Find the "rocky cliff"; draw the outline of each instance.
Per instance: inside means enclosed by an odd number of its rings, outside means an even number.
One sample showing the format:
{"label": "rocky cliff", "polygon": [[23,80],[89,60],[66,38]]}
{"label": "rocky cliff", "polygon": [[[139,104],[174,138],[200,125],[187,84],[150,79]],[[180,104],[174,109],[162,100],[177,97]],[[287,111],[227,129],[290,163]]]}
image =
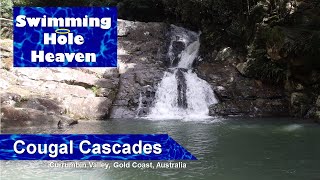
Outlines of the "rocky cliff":
{"label": "rocky cliff", "polygon": [[[236,67],[237,72],[234,72],[229,75],[236,82],[225,85],[219,81],[204,75],[202,76],[209,81],[216,82],[212,84],[222,85],[221,89],[231,85],[234,86],[235,91],[231,90],[227,88],[227,96],[224,90],[216,90],[217,94],[221,97],[221,103],[211,109],[217,114],[242,114],[261,115],[287,115],[296,117],[313,118],[319,119],[319,106],[317,103],[320,96],[320,64],[318,60],[320,53],[320,29],[319,25],[320,15],[320,5],[319,1],[311,0],[303,0],[301,1],[258,1],[252,2],[246,13],[239,11],[239,16],[227,22],[222,23],[223,27],[215,28],[210,25],[204,25],[203,44],[203,50],[204,62],[200,63],[199,68],[199,72],[209,68],[208,73],[214,74],[218,67],[227,69]],[[230,6],[229,9],[235,13],[238,12]],[[242,77],[250,78],[244,81]],[[239,103],[239,99],[246,100]]]}
{"label": "rocky cliff", "polygon": [[163,23],[147,23],[127,21],[119,21],[118,28],[118,50],[119,72],[120,75],[119,80],[118,92],[112,105],[111,111],[109,115],[110,118],[131,118],[140,115],[144,115],[148,112],[148,108],[152,103],[155,93],[156,87],[163,75],[165,68],[165,61],[168,43],[167,35],[169,27]]}
{"label": "rocky cliff", "polygon": [[[59,128],[65,125],[74,124],[79,119],[92,119],[123,118],[134,117],[139,113],[145,113],[143,108],[145,104],[151,103],[154,95],[154,89],[157,83],[162,77],[164,65],[162,58],[165,57],[167,42],[166,37],[167,25],[160,23],[143,23],[119,20],[118,25],[118,68],[53,68],[12,68],[12,40],[1,40],[1,77],[0,81],[1,107],[1,123],[2,127],[14,126],[13,127],[32,125],[50,125],[57,126],[59,121]],[[139,98],[142,104],[139,105]]]}

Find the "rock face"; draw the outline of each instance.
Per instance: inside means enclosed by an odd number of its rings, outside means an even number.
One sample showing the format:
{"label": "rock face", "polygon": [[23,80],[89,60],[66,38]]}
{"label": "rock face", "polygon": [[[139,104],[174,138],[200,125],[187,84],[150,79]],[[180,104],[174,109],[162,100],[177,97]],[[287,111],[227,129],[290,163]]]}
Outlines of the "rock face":
{"label": "rock face", "polygon": [[[0,72],[1,117],[3,127],[19,126],[50,125],[59,123],[59,127],[70,124],[75,124],[71,120],[86,119],[90,120],[95,119],[118,118],[133,117],[138,113],[142,114],[147,112],[147,107],[151,105],[154,95],[155,90],[154,88],[163,75],[164,64],[162,60],[165,56],[166,50],[166,34],[167,26],[162,23],[144,23],[119,20],[118,37],[119,37],[118,46],[118,68],[12,68],[12,49],[7,48],[3,54]],[[12,41],[6,40],[0,45],[12,46]]]}
{"label": "rock face", "polygon": [[53,114],[47,113],[43,111],[30,108],[20,108],[7,106],[1,108],[2,117],[1,120],[1,128],[20,128],[30,126],[35,126],[39,127],[41,126],[45,127],[60,128],[65,126],[77,124],[77,121],[66,116],[59,115],[57,114]]}
{"label": "rock face", "polygon": [[210,115],[225,115],[264,116],[289,116],[289,105],[283,88],[257,80],[245,77],[237,70],[236,65],[244,58],[238,55],[229,48],[223,48],[218,52],[214,54],[218,54],[210,60],[212,61],[204,61],[199,63],[197,67],[197,72],[200,77],[210,83],[219,99],[219,103],[210,107]]}
{"label": "rock face", "polygon": [[[319,119],[319,109],[316,105],[318,96],[320,95],[320,64],[318,58],[320,55],[320,46],[319,42],[320,38],[319,14],[320,4],[318,0],[303,0],[299,1],[258,1],[248,4],[248,13],[238,12],[237,7],[225,6],[234,15],[238,13],[238,16],[221,23],[207,23],[202,26],[203,33],[201,39],[203,62],[198,65],[199,73],[203,74],[203,78],[208,80],[214,85],[221,86],[222,91],[218,89],[216,92],[220,97],[221,103],[212,108],[212,113],[223,114],[256,114],[253,110],[257,108],[260,110],[266,109],[266,113],[259,111],[260,115],[268,115],[268,109],[272,110],[270,115],[276,115],[280,114],[303,118],[315,118]],[[225,72],[225,76],[235,81],[228,84],[223,83],[218,79],[223,78],[218,75]],[[266,107],[256,102],[263,100]],[[209,73],[202,73],[204,69],[209,69]],[[225,13],[220,13],[218,17],[223,17]],[[268,106],[274,102],[279,105]],[[237,52],[244,55],[237,56]],[[234,69],[239,72],[233,73]],[[254,83],[259,84],[258,88]],[[218,7],[220,3],[216,3]],[[285,92],[280,94],[277,92]],[[208,75],[213,77],[206,77]],[[214,76],[219,77],[215,79]]]}
{"label": "rock face", "polygon": [[[104,73],[101,68],[99,72],[94,69],[82,69],[60,68],[41,68],[37,69],[17,68],[13,68],[9,70],[0,69],[1,76],[3,77],[7,85],[1,89],[2,96],[5,99],[12,99],[10,93],[16,94],[22,98],[21,102],[11,103],[14,107],[34,109],[46,112],[53,112],[57,114],[64,114],[77,119],[96,119],[104,117],[105,115],[109,113],[109,109],[115,96],[109,95],[117,92],[110,92],[104,95],[102,93],[99,98],[96,93],[105,86],[104,83],[108,81],[110,85],[110,91],[117,91],[116,85],[119,81],[118,77],[107,79],[103,78]],[[102,104],[108,108],[100,108]],[[106,68],[105,71],[109,71]]]}
{"label": "rock face", "polygon": [[164,58],[166,58],[167,46],[168,48],[167,39],[168,26],[163,23],[148,23],[124,21],[118,21],[118,29],[119,35],[118,55],[120,78],[119,88],[116,99],[112,105],[110,118],[125,118],[134,117],[137,115],[143,115],[148,112],[148,108],[152,102],[155,94],[155,87],[162,77],[165,69]]}

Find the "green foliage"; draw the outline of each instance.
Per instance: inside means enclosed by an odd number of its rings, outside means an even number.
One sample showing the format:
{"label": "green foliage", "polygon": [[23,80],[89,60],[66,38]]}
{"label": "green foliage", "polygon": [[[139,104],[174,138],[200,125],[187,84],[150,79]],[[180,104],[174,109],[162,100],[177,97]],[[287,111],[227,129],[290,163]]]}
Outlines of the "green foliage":
{"label": "green foliage", "polygon": [[92,92],[96,95],[94,96],[98,96],[98,94],[100,90],[100,88],[96,86],[92,86],[91,88]]}
{"label": "green foliage", "polygon": [[293,41],[286,43],[283,48],[285,52],[285,53],[289,54],[293,57],[299,57],[304,59],[304,68],[307,69],[311,69],[320,68],[320,63],[319,59],[320,53],[320,33],[319,31],[307,30],[300,30],[295,37],[296,39]]}
{"label": "green foliage", "polygon": [[259,71],[258,77],[260,77],[260,79],[266,80],[274,82],[280,82],[284,80],[286,76],[286,69],[283,67],[284,66],[279,64],[270,62],[267,62],[260,66],[258,71]]}
{"label": "green foliage", "polygon": [[285,62],[281,61],[271,61],[267,56],[267,46],[277,49],[282,48],[277,46],[284,43],[284,35],[281,29],[277,27],[271,28],[265,27],[261,27],[256,34],[254,39],[248,49],[248,61],[247,74],[251,77],[275,83],[283,82],[285,80],[286,76],[287,67]]}
{"label": "green foliage", "polygon": [[250,64],[247,69],[249,71],[246,73],[252,77],[263,80],[268,81],[275,83],[283,82],[285,80],[286,76],[286,68],[285,64],[280,64],[269,61],[266,59],[262,58],[260,59],[255,59],[251,61],[250,61],[249,65]]}

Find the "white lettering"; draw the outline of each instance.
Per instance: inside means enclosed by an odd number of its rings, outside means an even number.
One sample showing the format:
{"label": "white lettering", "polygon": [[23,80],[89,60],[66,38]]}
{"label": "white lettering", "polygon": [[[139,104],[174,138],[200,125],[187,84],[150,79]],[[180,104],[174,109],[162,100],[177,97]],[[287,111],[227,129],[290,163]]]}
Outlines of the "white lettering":
{"label": "white lettering", "polygon": [[26,25],[26,21],[25,20],[26,16],[24,15],[19,15],[18,17],[17,15],[16,22],[17,22],[16,26],[19,27],[24,27]]}
{"label": "white lettering", "polygon": [[14,147],[13,147],[15,152],[18,154],[20,154],[24,153],[25,149],[18,150],[17,148],[18,144],[25,145],[25,142],[22,140],[18,140],[14,143]]}

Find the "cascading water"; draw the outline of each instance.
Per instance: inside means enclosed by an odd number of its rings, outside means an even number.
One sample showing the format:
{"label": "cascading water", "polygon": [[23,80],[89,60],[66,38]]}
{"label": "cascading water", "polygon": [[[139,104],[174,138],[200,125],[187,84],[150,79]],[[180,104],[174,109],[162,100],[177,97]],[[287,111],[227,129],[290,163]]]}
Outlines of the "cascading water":
{"label": "cascading water", "polygon": [[214,93],[209,84],[205,81],[199,78],[196,73],[192,72],[192,65],[194,61],[198,56],[198,53],[200,46],[199,38],[200,34],[172,25],[172,34],[168,54],[171,62],[171,66],[165,74],[161,82],[159,83],[155,98],[155,103],[147,117],[153,119],[170,119],[193,118],[203,118],[208,117],[209,109],[208,110],[209,105],[217,103]]}

